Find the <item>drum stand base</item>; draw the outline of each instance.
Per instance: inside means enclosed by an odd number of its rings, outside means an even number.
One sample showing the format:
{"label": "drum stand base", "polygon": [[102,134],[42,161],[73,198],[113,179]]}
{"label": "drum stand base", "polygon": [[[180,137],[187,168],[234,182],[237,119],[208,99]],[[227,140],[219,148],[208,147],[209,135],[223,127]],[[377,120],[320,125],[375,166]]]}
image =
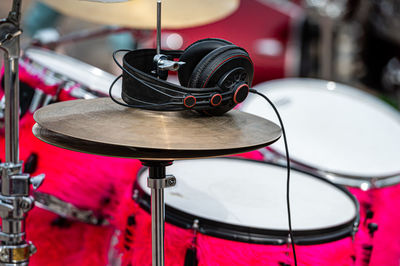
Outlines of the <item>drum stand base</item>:
{"label": "drum stand base", "polygon": [[175,177],[170,175],[166,176],[166,166],[172,165],[172,161],[142,161],[142,165],[149,167],[149,176],[147,180],[147,185],[151,190],[151,209],[152,231],[152,266],[164,266],[164,229],[165,213],[164,192],[164,188],[173,186],[177,183]]}
{"label": "drum stand base", "polygon": [[43,182],[43,177],[35,178],[30,178],[29,174],[22,173],[22,164],[19,160],[19,77],[18,72],[20,49],[20,41],[19,37],[22,32],[20,27],[21,7],[21,0],[13,0],[12,10],[9,13],[7,19],[0,19],[0,51],[4,51],[4,88],[5,106],[4,110],[5,138],[5,163],[0,164],[0,216],[2,221],[0,231],[0,266],[17,266],[28,265],[30,256],[37,251],[31,242],[26,241],[25,232],[25,215],[33,206],[33,198],[29,196],[31,183],[36,188]]}

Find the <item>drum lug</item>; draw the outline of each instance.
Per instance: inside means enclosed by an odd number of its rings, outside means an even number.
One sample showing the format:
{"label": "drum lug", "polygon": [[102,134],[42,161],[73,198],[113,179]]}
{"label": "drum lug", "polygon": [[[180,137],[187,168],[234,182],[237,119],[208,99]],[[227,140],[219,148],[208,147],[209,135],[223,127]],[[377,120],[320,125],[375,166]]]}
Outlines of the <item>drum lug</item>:
{"label": "drum lug", "polygon": [[199,220],[197,219],[196,218],[193,222],[192,228],[196,233],[199,229]]}
{"label": "drum lug", "polygon": [[29,111],[32,113],[33,113],[40,108],[49,104],[57,100],[58,96],[58,95],[53,96],[53,95],[46,94],[46,93],[39,89],[35,89],[35,91],[33,97],[33,98],[29,107]]}
{"label": "drum lug", "polygon": [[134,189],[132,197],[133,200],[137,201],[139,197],[139,190],[138,189]]}
{"label": "drum lug", "polygon": [[172,175],[166,175],[166,177],[165,178],[157,179],[148,178],[147,181],[147,186],[150,188],[155,189],[166,188],[175,186],[176,182],[176,178]]}
{"label": "drum lug", "polygon": [[354,223],[352,234],[351,232],[351,236],[353,243],[355,240],[356,233],[358,232],[358,230],[359,225],[357,222],[355,225]]}
{"label": "drum lug", "polygon": [[377,183],[378,183],[378,179],[376,178],[372,178],[370,182],[371,182],[371,188],[378,188]]}
{"label": "drum lug", "polygon": [[371,237],[372,238],[374,234],[378,229],[378,224],[374,223],[369,223],[367,227],[368,227],[368,231]]}
{"label": "drum lug", "polygon": [[286,241],[288,249],[289,247],[290,249],[290,247],[292,244],[292,237],[291,239],[290,234],[288,234],[287,237]]}
{"label": "drum lug", "polygon": [[44,180],[45,176],[45,174],[40,174],[36,176],[31,178],[30,181],[30,182],[32,185],[33,189],[35,189],[35,190],[39,188],[42,184]]}

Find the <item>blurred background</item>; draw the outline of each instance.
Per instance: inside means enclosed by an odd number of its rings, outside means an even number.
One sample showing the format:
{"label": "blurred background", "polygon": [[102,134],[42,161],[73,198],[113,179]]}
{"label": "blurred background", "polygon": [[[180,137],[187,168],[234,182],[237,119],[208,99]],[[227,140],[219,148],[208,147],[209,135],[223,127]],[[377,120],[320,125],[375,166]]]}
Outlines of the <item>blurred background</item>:
{"label": "blurred background", "polygon": [[[400,4],[393,0],[370,0],[366,1],[350,0],[298,0],[294,1],[276,0],[242,0],[237,10],[222,19],[200,26],[187,28],[183,21],[176,31],[164,27],[162,45],[166,49],[183,49],[196,40],[207,37],[224,38],[248,50],[255,64],[255,74],[254,85],[263,81],[291,76],[310,77],[337,81],[373,92],[395,106],[399,106],[400,63],[398,59],[400,40],[398,28]],[[155,33],[153,29],[144,29],[122,28],[124,33],[114,34],[99,34],[95,37],[77,39],[63,43],[50,45],[58,52],[76,58],[111,73],[120,73],[112,61],[111,55],[112,51],[121,48],[133,49],[139,47],[155,47]],[[85,31],[96,31],[105,27],[99,18],[95,18],[95,12],[88,15],[89,19],[79,16],[72,17],[58,12],[57,6],[52,8],[42,2],[31,0],[25,0],[23,4],[23,22],[22,49],[32,45],[35,38],[43,43],[55,41],[64,35]],[[1,1],[0,6],[0,16],[5,17],[10,9],[11,1]],[[100,22],[93,24],[87,20]]]}
{"label": "blurred background", "polygon": [[[50,8],[44,4],[34,0],[24,0],[22,3],[22,23],[23,33],[21,39],[22,50],[30,45],[34,36],[45,41],[55,40],[64,35],[84,30],[92,30],[100,28],[100,24],[92,23],[76,18],[65,16]],[[82,61],[98,67],[102,69],[110,71],[112,68],[111,43],[113,41],[106,36],[99,36],[99,37],[88,40],[67,44],[56,48],[56,51],[77,58]],[[0,6],[0,17],[5,18],[11,9],[12,1],[1,1]],[[129,43],[129,38],[127,38]]]}

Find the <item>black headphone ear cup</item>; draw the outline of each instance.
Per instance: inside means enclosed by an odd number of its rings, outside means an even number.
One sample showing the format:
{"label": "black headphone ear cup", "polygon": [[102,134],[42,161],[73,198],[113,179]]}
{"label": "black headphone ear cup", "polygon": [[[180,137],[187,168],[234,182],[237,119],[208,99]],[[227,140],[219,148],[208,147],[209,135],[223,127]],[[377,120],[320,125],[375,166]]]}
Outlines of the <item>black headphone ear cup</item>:
{"label": "black headphone ear cup", "polygon": [[[198,88],[202,88],[218,86],[221,79],[234,69],[238,68],[243,69],[243,75],[240,80],[236,81],[251,85],[254,72],[253,64],[248,54],[245,50],[234,45],[229,45],[215,49],[202,59],[195,68],[188,83],[188,87]],[[207,114],[218,115],[222,114],[233,108],[236,104],[233,99],[228,102],[230,103],[217,107],[211,107],[203,112]]]}
{"label": "black headphone ear cup", "polygon": [[229,71],[235,68],[240,67],[244,68],[247,75],[245,82],[250,85],[252,81],[254,71],[252,62],[248,54],[245,50],[234,45],[228,45],[230,46],[221,47],[211,52],[198,63],[193,72],[188,83],[188,87],[199,88],[211,87],[216,86],[221,77]]}
{"label": "black headphone ear cup", "polygon": [[195,42],[186,48],[184,52],[180,57],[179,60],[186,63],[180,67],[178,71],[178,75],[179,81],[182,86],[188,87],[188,83],[193,71],[198,63],[209,53],[214,50],[220,47],[228,45],[233,45],[230,42],[222,39],[212,38],[206,38],[208,39],[203,39]]}

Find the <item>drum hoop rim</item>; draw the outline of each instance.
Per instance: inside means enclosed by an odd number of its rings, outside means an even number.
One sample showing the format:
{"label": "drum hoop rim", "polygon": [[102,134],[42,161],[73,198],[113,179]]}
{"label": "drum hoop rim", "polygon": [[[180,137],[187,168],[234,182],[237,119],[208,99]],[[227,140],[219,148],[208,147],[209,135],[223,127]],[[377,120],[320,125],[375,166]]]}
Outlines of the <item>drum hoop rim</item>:
{"label": "drum hoop rim", "polygon": [[[289,242],[288,235],[288,230],[282,230],[254,228],[230,224],[196,216],[165,204],[166,212],[165,217],[166,221],[176,226],[186,229],[193,229],[193,225],[196,220],[198,221],[198,231],[203,234],[230,240],[248,243],[281,245]],[[307,172],[301,169],[291,169],[314,177],[322,181],[332,185],[346,194],[355,205],[355,214],[353,218],[339,225],[327,228],[308,230],[293,230],[296,244],[303,245],[307,245],[327,243],[350,236],[354,236],[360,220],[359,204],[356,198],[344,187],[312,173]],[[138,196],[134,199],[146,212],[150,213],[150,195],[145,192],[139,185],[138,178],[148,167],[143,167],[137,173],[137,177],[133,186],[134,195]],[[214,159],[235,160],[239,160],[281,167],[285,169],[285,166],[270,162],[260,161],[237,157],[220,157]]]}
{"label": "drum hoop rim", "polygon": [[[342,94],[346,95],[355,96],[355,95],[365,97],[365,100],[372,102],[376,105],[380,105],[382,111],[386,112],[390,112],[392,116],[395,115],[396,119],[400,121],[400,112],[395,108],[378,97],[378,95],[373,93],[374,91],[363,88],[357,87],[336,81],[327,80],[315,78],[303,77],[286,77],[262,82],[257,84],[254,88],[261,92],[265,91],[280,90],[274,86],[289,82],[306,83],[306,82],[313,83],[313,85],[307,87],[308,90],[316,90],[320,92],[324,91],[333,94]],[[336,86],[333,90],[326,88],[313,88],[314,84],[327,84],[331,82],[340,86]],[[247,100],[248,103],[251,100]],[[284,89],[288,89],[287,87]]]}
{"label": "drum hoop rim", "polygon": [[25,49],[23,54],[22,59],[26,58],[32,63],[41,66],[47,70],[52,72],[60,81],[61,84],[64,80],[70,81],[77,85],[81,88],[90,92],[95,92],[101,95],[105,95],[107,93],[98,88],[94,88],[85,80],[80,81],[71,75],[62,73],[58,70],[56,70],[48,64],[45,65],[31,56],[29,55],[29,51],[39,51],[39,53],[44,53],[55,57],[52,59],[65,59],[64,63],[71,63],[77,66],[82,66],[85,70],[92,69],[101,74],[99,76],[95,76],[92,72],[88,71],[87,70],[87,74],[94,75],[95,78],[110,78],[110,81],[115,80],[116,76],[97,67],[89,64],[78,59],[73,57],[55,52],[51,50],[38,47],[29,47]]}
{"label": "drum hoop rim", "polygon": [[[353,187],[360,188],[363,183],[368,183],[369,186],[367,190],[373,188],[381,188],[398,184],[400,183],[400,171],[382,175],[375,175],[371,179],[368,174],[353,175],[338,171],[334,171],[321,168],[316,165],[297,159],[291,159],[291,161],[299,167],[300,171],[304,166],[306,171],[316,172],[316,174],[322,176],[327,179],[337,181],[337,184]],[[290,82],[299,82],[303,83],[310,82],[314,84],[327,84],[328,82],[332,82],[338,85],[333,91],[326,88],[321,88],[321,91],[332,93],[350,95],[362,95],[369,103],[373,101],[376,106],[381,106],[380,112],[381,111],[389,115],[400,122],[400,112],[388,104],[386,104],[374,94],[369,91],[339,82],[313,78],[289,77],[263,82],[256,85],[254,89],[265,90],[277,90],[276,86],[283,83]],[[277,155],[284,157],[281,150],[271,147],[267,147]],[[316,88],[307,88],[313,90]],[[346,182],[346,180],[351,180],[350,182]]]}
{"label": "drum hoop rim", "polygon": [[[354,175],[343,173],[339,171],[332,171],[317,167],[300,160],[291,158],[292,168],[296,170],[301,171],[308,173],[313,173],[313,175],[320,176],[327,180],[339,185],[343,185],[351,187],[361,188],[363,183],[367,183],[369,185],[367,190],[375,188],[381,188],[390,186],[395,185],[400,183],[400,172],[398,172],[386,175],[382,175],[376,176],[372,178],[365,175]],[[274,156],[278,157],[277,160],[282,160],[286,158],[282,153],[275,149],[271,147],[267,147],[268,151],[272,153]],[[280,166],[282,164],[273,160],[271,163],[276,163]],[[333,182],[334,179],[337,182]]]}

